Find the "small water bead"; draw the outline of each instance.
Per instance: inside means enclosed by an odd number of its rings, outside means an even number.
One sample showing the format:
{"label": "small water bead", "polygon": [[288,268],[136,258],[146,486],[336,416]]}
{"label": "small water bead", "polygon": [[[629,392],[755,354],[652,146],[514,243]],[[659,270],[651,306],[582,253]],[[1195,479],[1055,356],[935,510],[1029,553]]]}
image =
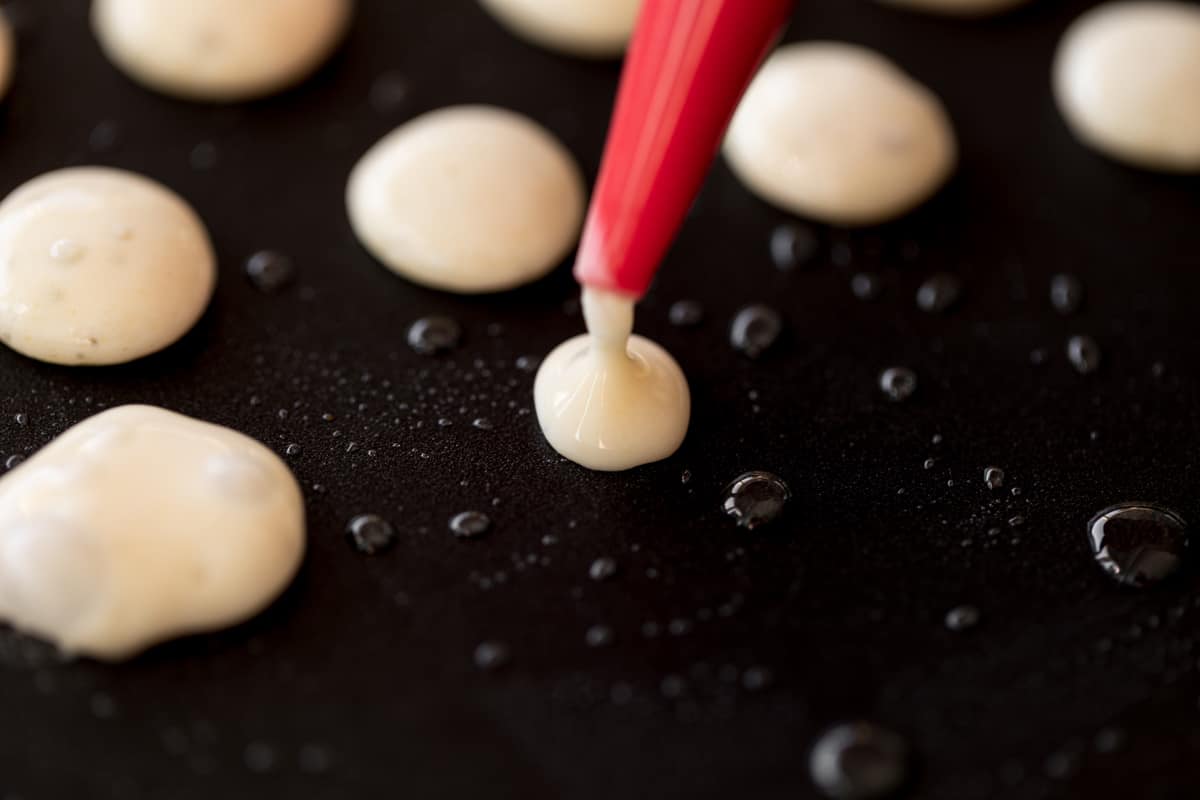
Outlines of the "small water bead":
{"label": "small water bead", "polygon": [[962,286],[961,281],[955,276],[949,273],[938,273],[926,280],[918,289],[916,296],[916,303],[919,309],[928,313],[942,313],[950,309],[959,299]]}
{"label": "small water bead", "polygon": [[67,238],[63,238],[53,242],[50,248],[50,255],[53,260],[65,264],[73,263],[78,261],[83,256],[85,251],[84,247],[74,240]]}
{"label": "small water bead", "polygon": [[1150,504],[1129,503],[1108,508],[1098,513],[1088,524],[1089,541],[1096,563],[1113,579],[1125,585],[1140,588],[1156,584],[1177,572],[1182,565],[1188,545],[1188,534],[1186,524],[1180,516],[1171,510]]}
{"label": "small water bead", "polygon": [[773,680],[773,675],[770,669],[765,667],[753,666],[747,668],[742,675],[742,685],[744,689],[751,692],[760,691],[770,686]]}
{"label": "small water bead", "polygon": [[923,463],[923,467],[925,470],[929,470],[933,468],[936,464],[936,459],[931,457],[925,459]]}
{"label": "small water bead", "polygon": [[841,723],[828,730],[819,738],[810,755],[809,766],[811,780],[826,796],[840,800],[869,800],[883,797],[897,790],[907,777],[908,749],[906,742],[898,734],[869,722]]}
{"label": "small water bead", "polygon": [[494,428],[494,424],[488,418],[479,417],[472,420],[472,426],[480,430],[491,430]]}
{"label": "small water bead", "polygon": [[703,320],[704,314],[703,306],[699,302],[691,300],[679,300],[671,305],[668,312],[668,316],[670,323],[678,327],[691,327],[697,325]]}
{"label": "small water bead", "polygon": [[978,624],[981,618],[981,612],[977,607],[970,605],[962,605],[950,609],[946,614],[944,619],[945,627],[950,630],[956,632],[964,631],[974,627]]}
{"label": "small water bead", "polygon": [[1079,310],[1083,301],[1083,286],[1080,280],[1072,275],[1064,274],[1056,274],[1051,279],[1049,292],[1052,305],[1057,312],[1063,315],[1070,315]]}
{"label": "small water bead", "polygon": [[613,630],[609,627],[604,625],[594,625],[587,630],[585,636],[585,642],[590,647],[601,647],[610,645],[613,641],[615,637]]}
{"label": "small water bead", "polygon": [[617,562],[612,557],[601,557],[594,560],[589,567],[589,577],[593,580],[598,581],[602,581],[610,579],[616,574],[618,567]]}
{"label": "small water bead", "polygon": [[799,223],[793,222],[778,226],[772,232],[770,239],[770,252],[772,260],[779,270],[788,271],[811,264],[819,248],[819,240],[815,231],[810,227]]}
{"label": "small water bead", "polygon": [[1101,354],[1099,346],[1091,337],[1083,335],[1076,335],[1069,339],[1067,345],[1067,356],[1073,367],[1081,374],[1089,374],[1094,372],[1098,369],[1101,359]]}
{"label": "small water bead", "polygon": [[395,531],[392,525],[386,520],[376,514],[362,514],[351,519],[347,527],[347,532],[357,550],[365,554],[371,555],[384,551],[394,543],[395,537]]}
{"label": "small water bead", "polygon": [[1009,527],[1019,527],[1024,524],[1025,518],[1021,515],[1014,515],[1007,520]]}
{"label": "small water bead", "polygon": [[861,300],[868,301],[875,300],[882,294],[883,286],[881,279],[876,273],[863,272],[853,275],[850,284],[851,290],[855,297]]}
{"label": "small water bead", "polygon": [[475,665],[481,670],[496,670],[506,665],[510,659],[510,650],[506,644],[496,641],[484,641],[475,648],[473,658]]}
{"label": "small water bead", "polygon": [[5,467],[10,470],[22,463],[26,459],[21,454],[13,454],[8,457],[5,462]]}
{"label": "small water bead", "polygon": [[286,286],[294,279],[295,273],[294,263],[291,258],[279,252],[270,250],[263,250],[253,254],[245,263],[245,273],[252,284],[261,291],[269,293],[278,291]]}
{"label": "small water bead", "polygon": [[1039,366],[1045,363],[1048,358],[1048,351],[1044,348],[1036,348],[1030,352],[1029,357],[1030,365]]}
{"label": "small water bead", "polygon": [[751,530],[774,521],[781,515],[787,502],[791,496],[790,489],[782,479],[772,473],[764,471],[750,471],[739,476],[725,488],[722,504],[722,509],[725,514],[735,519],[739,526]]}
{"label": "small water bead", "polygon": [[1005,473],[1000,467],[990,466],[985,468],[983,475],[984,482],[989,489],[994,490],[1004,487]]}
{"label": "small water bead", "polygon": [[286,446],[285,450],[285,454],[291,456],[297,456],[301,454],[302,448],[299,444],[291,443]]}
{"label": "small water bead", "polygon": [[777,311],[760,304],[743,307],[734,317],[730,330],[730,342],[734,348],[751,358],[758,358],[775,343],[783,329],[783,319]]}
{"label": "small water bead", "polygon": [[408,81],[402,73],[395,71],[388,71],[379,75],[373,82],[369,91],[369,103],[376,112],[382,115],[392,114],[400,110],[404,105],[410,94],[410,86]]}
{"label": "small water bead", "polygon": [[456,347],[461,339],[462,331],[458,322],[450,318],[442,316],[429,316],[417,320],[410,327],[407,334],[407,342],[414,351],[422,355],[434,355],[446,352]]}
{"label": "small water bead", "polygon": [[906,367],[890,367],[881,372],[878,381],[880,388],[890,400],[898,402],[903,401],[912,396],[917,386],[917,377],[914,371]]}
{"label": "small water bead", "polygon": [[18,413],[14,415],[14,420],[17,424],[21,426],[25,426],[28,422],[28,418],[27,414],[23,413]]}
{"label": "small water bead", "polygon": [[486,533],[491,528],[491,520],[486,514],[476,511],[464,511],[453,516],[449,522],[449,527],[455,536],[461,538],[477,538]]}

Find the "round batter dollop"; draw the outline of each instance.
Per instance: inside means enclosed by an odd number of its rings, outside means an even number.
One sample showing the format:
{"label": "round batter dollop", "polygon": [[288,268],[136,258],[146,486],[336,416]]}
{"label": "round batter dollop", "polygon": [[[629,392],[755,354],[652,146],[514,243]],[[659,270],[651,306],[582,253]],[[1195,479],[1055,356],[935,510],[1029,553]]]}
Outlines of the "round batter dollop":
{"label": "round batter dollop", "polygon": [[788,45],[775,52],[753,80],[730,125],[724,147],[725,156],[736,175],[752,191],[765,200],[797,214],[836,224],[868,225],[901,215],[930,196],[953,171],[957,150],[953,127],[939,99],[884,57],[868,49],[843,43],[820,42]]}
{"label": "round batter dollop", "polygon": [[185,201],[162,185],[133,173],[107,168],[86,167],[65,169],[45,174],[22,185],[0,203],[0,340],[29,357],[54,363],[96,365],[122,363],[153,353],[173,343],[191,328],[206,308],[216,280],[215,255],[203,223]]}
{"label": "round batter dollop", "polygon": [[1069,126],[1082,141],[1112,157],[1152,169],[1183,172],[1200,172],[1200,6],[1193,3],[1140,1],[1103,4],[1085,13],[1074,22],[1062,39],[1055,59],[1053,79],[1057,102]]}
{"label": "round batter dollop", "polygon": [[589,334],[574,337],[555,348],[542,363],[535,380],[535,406],[542,431],[553,448],[568,459],[592,470],[619,471],[667,458],[677,450],[686,435],[690,414],[690,395],[686,379],[674,358],[654,342],[632,334],[633,300],[604,290],[584,289],[583,306]]}
{"label": "round batter dollop", "polygon": [[284,463],[263,445],[238,432],[151,406],[123,406],[100,413],[74,426],[0,480],[0,620],[57,643],[62,650],[108,660],[126,659],[155,643],[186,634],[219,629],[243,621],[267,606],[291,581],[304,553],[304,510],[299,486]]}
{"label": "round batter dollop", "polygon": [[1029,0],[878,0],[884,4],[916,10],[949,15],[962,16],[981,16],[1000,12],[1029,2]]}
{"label": "round batter dollop", "polygon": [[611,57],[620,55],[625,49],[635,25],[642,0],[481,0],[482,5],[513,33],[539,45],[574,55],[588,57]]}
{"label": "round batter dollop", "polygon": [[237,101],[268,95],[300,82],[327,59],[341,39],[352,13],[352,0],[93,0],[91,16],[94,31],[108,58],[133,79],[157,91],[184,98],[209,101]]}
{"label": "round batter dollop", "polygon": [[5,95],[10,87],[15,67],[16,46],[12,26],[4,12],[0,9],[0,98]]}
{"label": "round batter dollop", "polygon": [[363,245],[391,270],[423,286],[464,293],[492,292],[511,288],[541,278],[562,260],[577,239],[584,212],[585,192],[582,176],[570,154],[553,135],[523,115],[491,106],[456,106],[427,113],[401,126],[372,147],[353,169],[345,197],[352,227]]}

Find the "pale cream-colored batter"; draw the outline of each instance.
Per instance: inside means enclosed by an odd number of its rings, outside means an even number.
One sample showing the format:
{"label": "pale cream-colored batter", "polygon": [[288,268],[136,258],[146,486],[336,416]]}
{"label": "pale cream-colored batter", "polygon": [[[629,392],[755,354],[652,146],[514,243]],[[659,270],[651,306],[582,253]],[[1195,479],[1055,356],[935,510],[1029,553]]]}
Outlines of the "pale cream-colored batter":
{"label": "pale cream-colored batter", "polygon": [[203,223],[179,195],[145,177],[118,169],[78,167],[41,175],[18,188],[0,204],[0,342],[36,360],[73,365],[103,365],[136,359],[166,347],[188,331],[207,307],[216,279],[216,258]]}
{"label": "pale cream-colored batter", "polygon": [[11,24],[4,12],[0,9],[0,97],[4,96],[10,87],[15,69],[16,53],[15,39]]}
{"label": "pale cream-colored batter", "polygon": [[342,38],[352,14],[353,0],[93,0],[91,16],[94,32],[109,59],[136,81],[163,93],[196,100],[215,101],[237,101],[268,95],[300,82],[328,58]]}
{"label": "pale cream-colored batter", "polygon": [[0,203],[0,340],[29,357],[54,363],[96,365],[120,363],[142,357],[170,345],[191,328],[207,306],[216,280],[215,256],[205,226],[187,203],[166,187],[140,175],[111,168],[81,167],[46,173],[19,187]]}
{"label": "pale cream-colored batter", "polygon": [[561,455],[589,469],[608,471],[624,470],[665,458],[676,452],[686,434],[690,416],[690,396],[687,381],[675,360],[653,341],[631,334],[633,323],[633,299],[608,291],[584,288],[583,307],[589,333],[565,341],[547,356],[536,375],[534,394],[537,416],[546,439]]}
{"label": "pale cream-colored batter", "polygon": [[1053,81],[1057,103],[1073,132],[1086,143],[1112,157],[1153,169],[1183,172],[1200,172],[1200,5],[1190,2],[1139,1],[1106,3],[1085,13],[1072,24],[1060,43],[1054,64]]}
{"label": "pale cream-colored batter", "polygon": [[1029,2],[1029,0],[878,0],[889,5],[934,13],[967,17],[972,16],[980,16],[1001,12]]}
{"label": "pale cream-colored batter", "polygon": [[259,612],[286,587],[297,570],[305,548],[304,508],[299,487],[284,463],[263,445],[235,431],[155,407],[131,405],[111,409],[78,423],[0,480],[0,620],[56,643],[63,651],[112,661],[127,658],[162,640],[231,626]]}
{"label": "pale cream-colored batter", "polygon": [[724,155],[736,175],[756,195],[787,210],[826,222],[847,225],[871,225],[901,215],[933,194],[951,174],[958,154],[952,125],[939,99],[884,57],[864,47],[834,41],[784,45],[771,56],[751,84],[732,121],[724,145]]}
{"label": "pale cream-colored batter", "polygon": [[482,5],[515,34],[544,47],[583,57],[611,57],[620,55],[625,49],[635,25],[642,0],[481,0]]}
{"label": "pale cream-colored batter", "polygon": [[585,199],[583,178],[571,155],[553,135],[523,115],[493,106],[454,106],[427,113],[401,126],[372,147],[353,169],[345,197],[351,223],[362,244],[391,270],[415,282],[435,288],[462,293],[492,292],[508,289],[540,278],[561,262],[576,241],[583,218]]}

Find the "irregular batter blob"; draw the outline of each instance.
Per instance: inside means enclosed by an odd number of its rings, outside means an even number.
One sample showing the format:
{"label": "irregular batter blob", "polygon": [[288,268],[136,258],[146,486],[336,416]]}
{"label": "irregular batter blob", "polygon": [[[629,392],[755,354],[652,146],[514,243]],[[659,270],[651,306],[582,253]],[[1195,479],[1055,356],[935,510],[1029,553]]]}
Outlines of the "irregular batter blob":
{"label": "irregular batter blob", "polygon": [[880,54],[859,46],[830,42],[787,45],[776,51],[753,80],[732,121],[724,146],[725,156],[742,183],[765,200],[793,212],[835,224],[864,225],[877,223],[900,215],[929,197],[951,175],[958,153],[951,122],[937,97]]}
{"label": "irregular batter blob", "polygon": [[1079,17],[1066,32],[1056,54],[1053,79],[1057,102],[1071,129],[1082,141],[1112,157],[1152,169],[1183,172],[1200,172],[1200,6],[1192,2],[1114,2],[1096,7]]}
{"label": "irregular batter blob", "polygon": [[341,39],[351,17],[353,0],[93,0],[91,18],[94,31],[108,58],[133,79],[160,92],[189,99],[209,101],[240,101],[270,94],[300,82],[327,59]]}
{"label": "irregular batter blob", "polygon": [[21,186],[0,203],[0,339],[19,352],[39,360],[63,364],[113,364],[133,360],[169,346],[191,328],[206,308],[216,280],[215,255],[203,223],[185,201],[162,185],[133,173],[107,168],[84,167],[59,170],[38,177]]}
{"label": "irregular batter blob", "polygon": [[878,0],[883,3],[915,10],[958,16],[981,16],[1007,10],[1030,1],[1028,0]]}
{"label": "irregular batter blob", "polygon": [[15,66],[16,44],[11,24],[4,12],[0,9],[0,97],[4,96],[10,87]]}
{"label": "irregular batter blob", "polygon": [[415,282],[435,288],[464,293],[502,291],[540,278],[558,264],[576,241],[583,218],[585,193],[582,175],[568,151],[550,133],[520,114],[491,106],[455,106],[427,113],[399,127],[371,148],[355,167],[348,182],[346,200],[351,224],[364,246],[391,270]]}
{"label": "irregular batter blob", "polygon": [[283,462],[263,445],[238,432],[155,407],[132,405],[112,409],[80,422],[0,480],[0,620],[56,643],[63,651],[112,661],[127,658],[158,642],[186,634],[220,629],[245,620],[267,606],[290,582],[304,553],[304,510],[299,486]]}
{"label": "irregular batter blob", "polygon": [[690,394],[686,380],[676,361],[658,345],[642,337],[630,335],[633,323],[633,301],[615,293],[593,289],[584,289],[583,307],[590,335],[577,336],[561,344],[544,359],[535,381],[535,406],[543,434],[558,453],[592,470],[617,471],[664,459],[676,451],[686,435],[690,414]]}
{"label": "irregular batter blob", "polygon": [[481,0],[482,5],[516,35],[545,47],[578,56],[603,58],[620,55],[625,49],[634,27],[642,0]]}

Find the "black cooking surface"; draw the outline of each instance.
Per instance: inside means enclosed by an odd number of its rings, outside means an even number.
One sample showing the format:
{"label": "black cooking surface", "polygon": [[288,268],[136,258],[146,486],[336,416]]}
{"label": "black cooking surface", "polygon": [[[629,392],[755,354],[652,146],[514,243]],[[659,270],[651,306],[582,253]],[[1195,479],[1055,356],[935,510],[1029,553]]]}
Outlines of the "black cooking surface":
{"label": "black cooking surface", "polygon": [[[1200,293],[1200,183],[1121,167],[1075,143],[1054,109],[1048,78],[1056,38],[1088,2],[1044,0],[1004,17],[970,24],[900,12],[863,0],[804,0],[787,38],[839,38],[878,47],[945,98],[962,143],[962,164],[952,183],[921,211],[881,230],[821,231],[822,249],[812,267],[781,273],[769,258],[769,232],[788,217],[751,197],[719,163],[638,316],[638,328],[676,354],[691,382],[695,413],[685,446],[669,461],[622,474],[589,473],[555,456],[530,413],[533,373],[516,364],[582,330],[567,266],[528,289],[475,299],[419,289],[381,268],[355,243],[342,206],[345,177],[366,148],[406,118],[449,103],[488,102],[521,110],[559,134],[594,178],[619,67],[560,58],[511,38],[472,2],[364,0],[345,48],[314,80],[283,96],[236,107],[193,105],[143,92],[105,62],[88,30],[83,0],[13,0],[21,37],[17,80],[0,113],[0,190],[65,164],[108,164],[143,172],[182,192],[206,220],[220,255],[220,287],[203,323],[169,351],[124,367],[89,369],[46,366],[0,348],[0,451],[28,455],[74,422],[121,402],[153,403],[246,431],[287,456],[308,497],[309,553],[297,581],[269,611],[239,628],[162,645],[124,665],[58,661],[47,647],[0,632],[0,798],[414,797],[813,798],[806,758],[816,735],[836,720],[868,718],[902,733],[917,756],[910,792],[915,798],[1193,798],[1200,783],[1200,602],[1195,569],[1145,591],[1118,586],[1092,562],[1085,528],[1093,513],[1121,500],[1151,500],[1196,520],[1200,336],[1192,302]],[[750,468],[777,472],[794,493],[782,520],[750,533],[719,511],[723,485]],[[728,323],[740,306],[767,302],[786,317],[786,335],[771,352],[752,362],[727,345]],[[444,357],[418,356],[403,341],[408,323],[433,312],[462,322],[463,344]],[[343,534],[349,518],[368,511],[388,517],[400,533],[393,549],[371,558],[355,552]],[[243,261],[262,248],[293,257],[298,279],[281,293],[263,294],[244,278]],[[962,299],[942,316],[918,310],[915,289],[938,271],[961,278]],[[1049,280],[1057,272],[1077,274],[1087,289],[1082,310],[1063,317],[1049,304]],[[908,402],[888,402],[876,384],[880,370],[897,365],[915,369],[920,384]],[[1104,355],[1099,371],[1081,376],[1065,357],[1072,334],[1094,336]],[[455,540],[446,521],[468,508],[488,512],[494,526],[479,540]],[[508,646],[510,663],[494,672],[477,669],[472,652],[485,640]],[[667,309],[687,297],[707,311],[698,328],[672,327]],[[878,272],[885,291],[868,303],[849,290],[856,271]],[[960,603],[981,609],[977,627],[952,633],[942,617]],[[619,569],[607,582],[589,579],[589,564],[608,555]],[[600,623],[614,632],[609,646],[589,647],[585,631]],[[989,491],[981,475],[992,464],[1006,471],[1005,487]]]}

